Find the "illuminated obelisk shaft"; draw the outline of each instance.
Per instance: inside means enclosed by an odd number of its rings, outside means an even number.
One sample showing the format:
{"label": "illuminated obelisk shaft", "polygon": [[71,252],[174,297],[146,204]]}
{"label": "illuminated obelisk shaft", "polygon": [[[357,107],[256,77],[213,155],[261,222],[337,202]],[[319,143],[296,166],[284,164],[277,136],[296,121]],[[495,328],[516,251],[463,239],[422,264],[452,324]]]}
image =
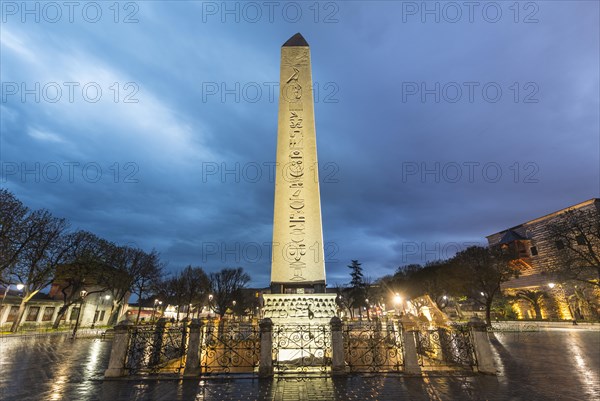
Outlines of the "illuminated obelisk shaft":
{"label": "illuminated obelisk shaft", "polygon": [[273,293],[296,292],[301,293],[306,291],[325,292],[325,276],[324,255],[317,157],[310,51],[308,44],[299,32],[282,45],[281,54],[276,177],[275,188],[272,264],[271,271],[271,287]]}

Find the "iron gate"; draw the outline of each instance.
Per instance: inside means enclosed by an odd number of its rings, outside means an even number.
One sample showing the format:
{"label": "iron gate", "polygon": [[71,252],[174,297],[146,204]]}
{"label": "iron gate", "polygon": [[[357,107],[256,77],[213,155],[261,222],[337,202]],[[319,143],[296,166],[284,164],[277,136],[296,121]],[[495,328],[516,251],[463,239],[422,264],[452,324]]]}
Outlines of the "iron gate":
{"label": "iron gate", "polygon": [[426,328],[419,330],[416,337],[417,353],[420,365],[425,367],[430,366],[438,366],[443,365],[469,367],[475,366],[476,362],[471,333],[468,326],[462,325],[455,325],[450,328],[436,328],[432,329]]}
{"label": "iron gate", "polygon": [[331,335],[331,329],[329,324],[308,324],[304,325],[282,325],[274,327],[273,334],[273,364],[275,373],[324,373],[330,371],[332,362]]}
{"label": "iron gate", "polygon": [[185,326],[164,327],[158,326],[139,326],[131,329],[130,335],[130,339],[125,366],[128,370],[130,374],[147,373],[170,373],[179,372],[183,367],[187,339]]}
{"label": "iron gate", "polygon": [[223,323],[215,325],[210,323],[203,328],[200,346],[200,364],[202,374],[237,373],[253,373],[257,371],[260,354],[260,333],[258,327],[250,323],[229,323],[225,324]]}
{"label": "iron gate", "polygon": [[403,352],[402,339],[399,327],[394,325],[393,321],[388,321],[380,322],[378,321],[373,323],[349,323],[345,325],[343,331],[345,362],[351,372],[399,372],[403,370]]}

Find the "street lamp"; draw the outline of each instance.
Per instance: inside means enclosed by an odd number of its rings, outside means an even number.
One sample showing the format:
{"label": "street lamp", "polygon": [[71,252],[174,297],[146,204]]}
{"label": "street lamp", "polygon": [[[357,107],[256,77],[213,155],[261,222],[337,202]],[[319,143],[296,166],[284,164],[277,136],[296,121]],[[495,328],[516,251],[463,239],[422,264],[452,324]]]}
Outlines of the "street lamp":
{"label": "street lamp", "polygon": [[[10,288],[11,284],[7,284],[5,290],[4,295],[1,302],[0,301],[0,306],[2,306]],[[17,283],[16,286],[17,290],[20,291],[25,287],[25,285],[21,283]]]}
{"label": "street lamp", "polygon": [[550,283],[548,283],[548,287],[551,289],[552,289],[554,288],[556,284],[552,282]]}
{"label": "street lamp", "polygon": [[214,295],[210,294],[208,296],[208,309],[209,307],[208,318],[210,319],[212,317],[211,314],[211,310],[213,309],[212,304],[213,296]]}
{"label": "street lamp", "polygon": [[80,306],[79,311],[74,328],[72,336],[72,339],[75,339],[76,335],[83,313],[84,301],[87,294],[87,290],[81,290],[80,293]]}
{"label": "street lamp", "polygon": [[397,292],[394,297],[394,305],[396,310],[396,314],[400,313],[399,312],[399,307],[402,302],[402,298]]}
{"label": "street lamp", "polygon": [[155,319],[155,313],[158,305],[163,303],[157,299],[155,299],[154,304],[152,316],[152,319],[150,320],[154,321]]}

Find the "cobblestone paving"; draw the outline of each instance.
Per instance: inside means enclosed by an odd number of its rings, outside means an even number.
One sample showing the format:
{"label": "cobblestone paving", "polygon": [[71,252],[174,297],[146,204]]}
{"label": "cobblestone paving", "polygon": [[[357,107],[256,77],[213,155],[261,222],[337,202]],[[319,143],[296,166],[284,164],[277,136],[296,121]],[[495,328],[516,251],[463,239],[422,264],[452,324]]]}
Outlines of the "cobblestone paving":
{"label": "cobblestone paving", "polygon": [[220,379],[196,380],[123,380],[103,381],[102,376],[108,362],[110,343],[89,339],[70,340],[65,336],[22,338],[0,338],[0,400],[7,401],[71,400],[75,401],[96,400],[110,401],[149,400],[155,401],[223,400],[341,400],[535,400],[600,400],[600,331],[564,330],[526,333],[497,333],[493,343],[499,375],[495,376],[476,375],[468,376],[454,376],[430,375],[422,377],[407,377],[391,375],[356,375],[339,378],[293,378],[267,380],[249,379],[224,380]]}

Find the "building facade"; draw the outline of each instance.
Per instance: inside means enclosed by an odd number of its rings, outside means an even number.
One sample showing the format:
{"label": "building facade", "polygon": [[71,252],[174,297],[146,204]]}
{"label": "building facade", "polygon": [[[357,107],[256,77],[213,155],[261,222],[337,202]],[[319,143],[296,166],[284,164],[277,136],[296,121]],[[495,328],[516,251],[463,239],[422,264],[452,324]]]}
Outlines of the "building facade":
{"label": "building facade", "polygon": [[[60,326],[74,326],[78,318],[80,327],[104,326],[108,324],[111,312],[112,303],[108,292],[98,292],[85,297],[83,302],[77,302],[69,307],[61,320]],[[43,293],[27,302],[24,314],[21,321],[20,330],[30,330],[47,329],[51,327],[56,319],[64,302]],[[21,298],[17,291],[6,295],[2,300],[0,307],[0,331],[9,331],[18,314]],[[81,310],[81,319],[79,317]]]}
{"label": "building facade", "polygon": [[[600,315],[600,287],[594,284],[597,280],[596,266],[589,266],[590,274],[572,279],[565,278],[565,274],[559,274],[570,268],[568,261],[573,259],[568,252],[576,256],[580,254],[585,259],[587,253],[593,257],[600,256],[600,243],[597,231],[600,227],[600,199],[594,198],[544,216],[528,221],[511,228],[487,236],[489,246],[499,246],[510,250],[516,258],[512,261],[519,271],[519,276],[502,284],[503,292],[513,300],[513,309],[521,319],[598,320]],[[578,232],[582,226],[591,230],[587,237],[585,232]],[[562,236],[560,229],[565,231]]]}

